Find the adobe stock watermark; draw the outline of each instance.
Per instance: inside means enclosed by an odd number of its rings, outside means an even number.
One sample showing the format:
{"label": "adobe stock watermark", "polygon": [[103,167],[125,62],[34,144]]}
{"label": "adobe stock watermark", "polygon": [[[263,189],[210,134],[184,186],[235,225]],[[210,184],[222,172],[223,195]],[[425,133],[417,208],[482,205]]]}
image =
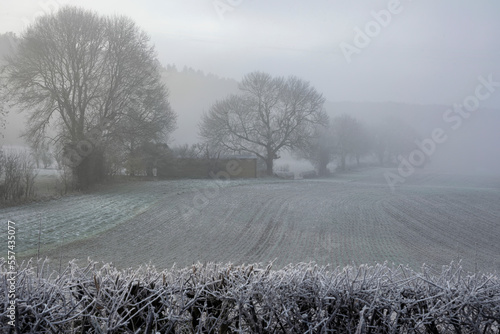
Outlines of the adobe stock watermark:
{"label": "adobe stock watermark", "polygon": [[[392,172],[385,172],[384,177],[390,189],[394,192],[397,185],[405,182],[405,180],[414,174],[415,168],[422,167],[425,163],[436,151],[439,144],[445,143],[448,139],[447,131],[439,127],[433,129],[429,137],[421,141],[415,141],[417,147],[406,157],[398,155],[399,165],[396,173]],[[492,73],[486,77],[482,76],[478,77],[479,84],[476,87],[474,93],[464,98],[462,103],[454,104],[452,108],[447,109],[443,114],[442,119],[448,125],[451,130],[456,131],[463,125],[464,120],[470,118],[473,113],[479,110],[482,101],[487,100],[500,86],[500,82],[494,81]]]}
{"label": "adobe stock watermark", "polygon": [[7,284],[7,288],[5,292],[5,297],[7,297],[6,304],[6,318],[8,318],[8,325],[14,326],[16,321],[16,308],[17,298],[16,293],[17,273],[16,250],[16,231],[15,222],[8,220],[7,225],[8,244],[7,247],[8,248],[7,255],[7,274],[6,272],[5,277]]}
{"label": "adobe stock watermark", "polygon": [[370,45],[373,39],[380,35],[383,29],[387,27],[391,24],[393,17],[403,12],[404,8],[400,1],[401,0],[390,0],[387,5],[388,8],[377,11],[371,11],[370,15],[374,19],[369,21],[364,25],[363,29],[357,26],[354,29],[355,35],[351,43],[343,41],[339,45],[341,52],[349,65],[352,61],[352,57],[361,53],[361,51]]}
{"label": "adobe stock watermark", "polygon": [[242,4],[245,0],[213,0],[212,3],[216,12],[221,20],[225,19],[224,15],[228,12],[232,12],[233,11]]}

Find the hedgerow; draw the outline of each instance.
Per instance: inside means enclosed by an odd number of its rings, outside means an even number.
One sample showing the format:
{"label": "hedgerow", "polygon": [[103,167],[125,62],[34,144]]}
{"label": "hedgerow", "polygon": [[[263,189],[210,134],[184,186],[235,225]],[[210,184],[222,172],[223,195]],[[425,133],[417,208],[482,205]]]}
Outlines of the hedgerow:
{"label": "hedgerow", "polygon": [[459,264],[452,264],[436,272],[425,266],[418,272],[407,267],[382,265],[336,268],[306,264],[297,264],[273,271],[270,265],[196,264],[189,268],[160,271],[151,266],[125,270],[119,270],[109,264],[90,263],[84,268],[72,262],[63,270],[52,271],[47,261],[23,264],[17,269],[15,289],[16,299],[15,326],[10,325],[8,305],[9,273],[5,260],[0,259],[0,294],[3,300],[0,304],[0,328],[3,333],[357,333],[498,333],[500,322],[500,281],[495,274],[465,273]]}

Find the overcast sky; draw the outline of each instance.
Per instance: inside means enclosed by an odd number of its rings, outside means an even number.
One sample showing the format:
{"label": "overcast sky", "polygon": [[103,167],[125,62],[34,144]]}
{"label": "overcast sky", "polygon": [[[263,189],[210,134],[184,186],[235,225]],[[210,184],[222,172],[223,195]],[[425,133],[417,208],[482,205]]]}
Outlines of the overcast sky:
{"label": "overcast sky", "polygon": [[[254,70],[261,70],[277,75],[296,75],[309,81],[331,101],[392,101],[428,104],[450,104],[459,102],[475,91],[478,76],[493,74],[493,78],[500,81],[500,0],[401,0],[399,6],[395,0],[374,1],[348,0],[159,0],[84,0],[78,4],[104,14],[122,14],[130,17],[149,34],[158,51],[160,61],[164,64],[176,64],[180,70],[184,65],[239,80],[243,75]],[[65,4],[76,4],[76,0],[0,0],[0,32],[12,31],[19,33],[37,15]],[[500,90],[484,104],[500,108]],[[360,31],[371,34],[369,43],[358,36]],[[345,56],[340,45],[351,52],[349,57]],[[374,13],[378,13],[382,24],[377,22]]]}

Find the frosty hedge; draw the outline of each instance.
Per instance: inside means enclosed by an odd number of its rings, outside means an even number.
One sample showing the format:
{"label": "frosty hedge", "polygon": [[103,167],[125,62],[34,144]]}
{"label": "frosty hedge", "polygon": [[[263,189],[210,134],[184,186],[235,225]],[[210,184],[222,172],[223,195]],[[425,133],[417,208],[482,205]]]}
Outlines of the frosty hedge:
{"label": "frosty hedge", "polygon": [[72,263],[59,272],[53,272],[43,260],[35,264],[21,265],[17,272],[16,289],[17,304],[15,326],[9,326],[7,293],[8,288],[6,262],[0,262],[1,282],[0,329],[2,333],[254,333],[496,333],[500,324],[500,280],[495,274],[467,274],[457,264],[444,267],[440,273],[432,273],[426,266],[418,273],[406,267],[381,265],[339,268],[322,267],[311,264],[295,264],[280,270],[271,270],[271,266],[248,265],[240,266],[209,264],[158,272],[154,267],[148,266],[133,270],[119,270],[108,264],[90,263],[83,269]]}

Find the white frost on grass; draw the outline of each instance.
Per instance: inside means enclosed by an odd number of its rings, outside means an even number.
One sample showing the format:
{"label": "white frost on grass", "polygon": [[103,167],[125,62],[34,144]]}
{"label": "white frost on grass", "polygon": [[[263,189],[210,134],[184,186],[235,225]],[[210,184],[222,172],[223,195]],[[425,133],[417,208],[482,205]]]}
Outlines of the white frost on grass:
{"label": "white frost on grass", "polygon": [[[100,233],[120,224],[127,220],[132,219],[152,206],[161,198],[168,196],[175,196],[180,193],[204,189],[214,184],[214,180],[177,180],[173,181],[145,182],[133,182],[111,186],[104,190],[89,194],[82,194],[69,196],[56,200],[0,209],[0,216],[16,223],[16,252],[21,253],[25,252],[34,253],[38,247],[40,233],[40,246],[56,246]],[[237,180],[220,182],[224,187],[252,182],[252,180]],[[0,237],[1,244],[7,245],[7,233],[2,233]]]}

